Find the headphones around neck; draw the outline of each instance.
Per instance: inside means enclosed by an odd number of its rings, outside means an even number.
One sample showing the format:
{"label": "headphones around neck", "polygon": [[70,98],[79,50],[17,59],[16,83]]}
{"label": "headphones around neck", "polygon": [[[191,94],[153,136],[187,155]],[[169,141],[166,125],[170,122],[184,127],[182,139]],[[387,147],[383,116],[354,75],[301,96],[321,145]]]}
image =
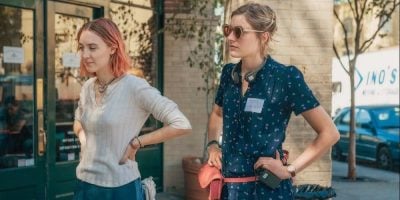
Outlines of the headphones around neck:
{"label": "headphones around neck", "polygon": [[[257,73],[262,69],[266,62],[266,59],[264,59],[264,60],[260,66],[254,71],[247,72],[244,76],[244,78],[248,83],[252,83],[256,78]],[[233,81],[235,84],[239,84],[240,82],[240,77],[238,71],[238,67],[242,66],[241,65],[241,60],[239,63],[235,64],[231,72],[231,76]]]}

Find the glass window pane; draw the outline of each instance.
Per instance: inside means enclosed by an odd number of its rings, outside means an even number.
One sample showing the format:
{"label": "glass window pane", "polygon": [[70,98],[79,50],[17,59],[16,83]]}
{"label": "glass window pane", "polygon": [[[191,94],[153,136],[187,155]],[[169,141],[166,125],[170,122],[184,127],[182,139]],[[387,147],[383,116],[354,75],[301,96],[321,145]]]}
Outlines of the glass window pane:
{"label": "glass window pane", "polygon": [[367,110],[362,109],[358,114],[357,120],[357,124],[367,124],[371,122],[371,118],[370,115]]}
{"label": "glass window pane", "polygon": [[400,110],[399,106],[386,106],[388,107],[377,108],[373,109],[372,112],[375,117],[376,120],[377,118],[377,124],[380,128],[387,129],[395,129],[400,127]]}
{"label": "glass window pane", "polygon": [[34,47],[33,32],[33,11],[29,10],[4,6],[0,6],[0,101],[0,169],[7,168],[24,167],[34,165],[33,146],[33,114],[34,112],[33,107],[34,103],[33,96],[34,66],[33,45]]}
{"label": "glass window pane", "polygon": [[345,124],[349,124],[350,122],[350,111],[348,111],[342,119],[342,123]]}
{"label": "glass window pane", "polygon": [[152,8],[137,7],[139,4],[147,5],[146,1],[135,1],[135,4],[130,5],[114,3],[110,5],[111,12],[110,13],[111,18],[118,26],[123,36],[128,53],[133,62],[132,64],[131,73],[147,80],[150,84],[154,85],[155,82],[156,66],[155,58],[156,52],[154,47],[157,43],[154,14]]}
{"label": "glass window pane", "polygon": [[80,27],[90,19],[82,18],[61,14],[55,14],[55,37],[56,41],[55,54],[55,84],[57,93],[56,106],[56,131],[55,135],[56,141],[56,161],[70,161],[79,160],[80,147],[78,138],[75,135],[73,131],[74,113],[78,103],[81,87],[85,80],[81,79],[79,75],[79,56],[77,53],[77,42],[75,38]]}

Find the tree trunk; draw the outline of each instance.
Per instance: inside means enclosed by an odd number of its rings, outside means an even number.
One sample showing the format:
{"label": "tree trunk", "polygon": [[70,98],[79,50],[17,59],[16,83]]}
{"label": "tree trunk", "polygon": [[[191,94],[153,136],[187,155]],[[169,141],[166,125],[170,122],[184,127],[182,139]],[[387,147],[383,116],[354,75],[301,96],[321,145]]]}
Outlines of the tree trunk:
{"label": "tree trunk", "polygon": [[357,177],[356,168],[356,144],[355,123],[355,76],[356,58],[355,58],[350,61],[349,73],[350,72],[350,87],[351,94],[350,98],[351,102],[350,107],[350,122],[349,126],[350,130],[349,136],[349,140],[348,167],[348,176],[347,174],[348,179],[355,181]]}

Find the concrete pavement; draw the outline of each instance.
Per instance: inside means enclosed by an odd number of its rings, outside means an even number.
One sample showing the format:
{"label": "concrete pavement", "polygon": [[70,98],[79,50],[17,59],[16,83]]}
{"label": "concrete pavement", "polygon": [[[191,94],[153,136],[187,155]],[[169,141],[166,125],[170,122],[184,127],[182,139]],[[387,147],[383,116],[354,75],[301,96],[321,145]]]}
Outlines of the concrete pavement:
{"label": "concrete pavement", "polygon": [[349,181],[345,178],[347,175],[347,163],[343,162],[333,161],[333,169],[332,186],[335,190],[337,195],[338,196],[334,199],[343,200],[399,200],[400,198],[399,184],[400,174],[395,172],[383,170],[378,169],[361,165],[358,164],[356,168],[357,172],[357,176],[358,180],[354,182]]}
{"label": "concrete pavement", "polygon": [[[358,180],[354,182],[349,181],[345,178],[347,175],[347,163],[337,161],[333,161],[332,164],[333,169],[332,178],[332,186],[335,190],[337,195],[334,199],[341,200],[400,200],[399,181],[400,177],[398,172],[387,171],[365,166],[358,164],[357,167]],[[159,200],[183,200],[184,198],[180,195],[165,193],[158,193],[156,199]]]}
{"label": "concrete pavement", "polygon": [[183,200],[184,198],[184,197],[180,195],[167,193],[163,192],[164,193],[157,193],[156,198],[156,200]]}

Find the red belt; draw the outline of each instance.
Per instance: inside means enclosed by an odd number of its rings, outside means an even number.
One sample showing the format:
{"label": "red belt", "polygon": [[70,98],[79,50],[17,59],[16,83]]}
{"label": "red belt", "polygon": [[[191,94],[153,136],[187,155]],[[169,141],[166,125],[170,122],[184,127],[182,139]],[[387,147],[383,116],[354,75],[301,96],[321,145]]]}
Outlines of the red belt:
{"label": "red belt", "polygon": [[257,178],[254,176],[250,176],[252,177],[246,177],[230,178],[223,178],[223,182],[228,183],[240,183],[253,182],[257,181]]}
{"label": "red belt", "polygon": [[[203,189],[209,187],[210,191],[208,200],[219,200],[221,196],[222,188],[223,184],[226,183],[241,183],[254,182],[258,180],[255,176],[245,177],[231,178],[227,178],[223,177],[221,171],[215,167],[205,164],[200,170],[198,176],[200,185]],[[288,154],[289,152],[283,149],[284,155],[282,159],[282,163],[285,165],[287,164]]]}
{"label": "red belt", "polygon": [[240,183],[253,182],[257,181],[257,178],[254,176],[250,176],[252,177],[246,177],[230,178],[214,179],[209,185],[209,200],[220,200],[222,189],[223,184],[226,183]]}

